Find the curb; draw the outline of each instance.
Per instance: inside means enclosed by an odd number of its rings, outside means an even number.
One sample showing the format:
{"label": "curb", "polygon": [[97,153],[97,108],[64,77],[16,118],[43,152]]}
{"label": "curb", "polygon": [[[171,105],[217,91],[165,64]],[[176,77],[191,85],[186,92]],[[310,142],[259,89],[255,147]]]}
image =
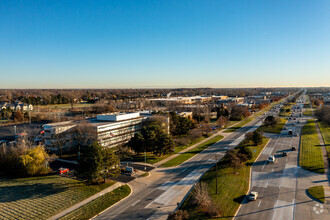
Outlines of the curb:
{"label": "curb", "polygon": [[[270,137],[268,141],[266,144],[263,149],[259,154],[253,163],[250,168],[249,177],[250,181],[249,182],[248,191],[247,191],[248,193],[251,189],[252,177],[252,166],[258,159],[262,153],[268,145],[271,139]],[[239,206],[232,219],[235,219],[242,205],[242,202]],[[243,201],[245,199],[244,197]]]}
{"label": "curb", "polygon": [[[96,217],[100,215],[117,204],[122,201],[123,201],[129,197],[130,197],[133,192],[133,190],[131,186],[127,183],[128,184],[120,185],[122,186],[127,185],[130,189],[131,191],[129,195],[128,195],[124,198],[115,203],[104,210],[97,214],[91,218],[89,219],[94,219]],[[118,189],[120,187],[119,185]]]}

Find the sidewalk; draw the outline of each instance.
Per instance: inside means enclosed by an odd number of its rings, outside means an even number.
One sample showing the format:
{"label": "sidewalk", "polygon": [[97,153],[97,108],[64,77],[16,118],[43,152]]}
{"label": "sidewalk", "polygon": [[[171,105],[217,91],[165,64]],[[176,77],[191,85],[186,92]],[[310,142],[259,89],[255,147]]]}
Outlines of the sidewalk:
{"label": "sidewalk", "polygon": [[82,206],[99,197],[107,193],[112,191],[117,188],[126,184],[118,182],[113,185],[107,188],[80,202],[70,207],[55,215],[49,218],[48,220],[55,220],[73,211]]}

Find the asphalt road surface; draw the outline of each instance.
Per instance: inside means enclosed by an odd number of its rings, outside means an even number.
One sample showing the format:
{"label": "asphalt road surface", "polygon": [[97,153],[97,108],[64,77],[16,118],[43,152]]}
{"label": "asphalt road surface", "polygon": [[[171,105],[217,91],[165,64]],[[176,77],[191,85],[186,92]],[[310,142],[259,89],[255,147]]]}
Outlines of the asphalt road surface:
{"label": "asphalt road surface", "polygon": [[225,138],[179,166],[172,168],[157,168],[151,171],[149,179],[141,180],[137,179],[131,182],[130,185],[133,190],[131,196],[124,200],[97,216],[96,219],[167,219],[168,214],[174,210],[193,186],[205,172],[215,164],[215,157],[219,160],[222,158],[227,150],[232,149],[236,146],[243,140],[246,133],[254,130],[262,124],[262,122],[266,115],[262,115],[245,126],[230,134]]}
{"label": "asphalt road surface", "polygon": [[[240,220],[247,219],[262,219],[269,220],[286,219],[290,220],[295,219],[330,219],[327,208],[323,207],[321,212],[317,213],[319,208],[316,202],[306,196],[306,190],[310,183],[308,178],[315,180],[326,178],[321,175],[312,173],[304,170],[298,166],[298,155],[300,140],[300,136],[301,130],[306,121],[305,117],[299,117],[300,112],[296,110],[293,114],[292,120],[288,120],[286,125],[287,129],[282,131],[280,135],[274,135],[268,145],[263,151],[257,161],[253,164],[252,171],[251,191],[255,191],[259,193],[258,199],[255,201],[244,200],[236,218]],[[276,163],[268,163],[267,160],[270,155],[275,155],[276,159]],[[288,135],[288,129],[294,130],[294,135]],[[283,151],[288,151],[288,156],[282,156]],[[297,150],[291,152],[291,146],[295,146]],[[315,209],[315,204],[318,208]]]}

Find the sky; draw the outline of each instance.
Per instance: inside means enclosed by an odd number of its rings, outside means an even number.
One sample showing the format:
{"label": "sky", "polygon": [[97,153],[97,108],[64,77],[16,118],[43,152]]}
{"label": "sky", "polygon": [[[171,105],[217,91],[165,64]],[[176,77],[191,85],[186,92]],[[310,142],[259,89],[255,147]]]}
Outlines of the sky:
{"label": "sky", "polygon": [[292,87],[330,86],[330,1],[326,0],[168,0],[115,0],[80,0],[32,1],[0,0],[0,88],[155,88],[200,87],[229,88],[238,87]]}

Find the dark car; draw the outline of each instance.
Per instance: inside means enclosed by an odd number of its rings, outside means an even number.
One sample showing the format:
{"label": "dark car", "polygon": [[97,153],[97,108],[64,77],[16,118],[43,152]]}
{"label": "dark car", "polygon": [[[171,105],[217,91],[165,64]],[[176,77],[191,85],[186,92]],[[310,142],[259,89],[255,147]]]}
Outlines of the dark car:
{"label": "dark car", "polygon": [[285,151],[281,154],[284,156],[288,156],[288,152]]}
{"label": "dark car", "polygon": [[291,148],[292,151],[296,151],[296,149],[294,146],[292,147]]}

